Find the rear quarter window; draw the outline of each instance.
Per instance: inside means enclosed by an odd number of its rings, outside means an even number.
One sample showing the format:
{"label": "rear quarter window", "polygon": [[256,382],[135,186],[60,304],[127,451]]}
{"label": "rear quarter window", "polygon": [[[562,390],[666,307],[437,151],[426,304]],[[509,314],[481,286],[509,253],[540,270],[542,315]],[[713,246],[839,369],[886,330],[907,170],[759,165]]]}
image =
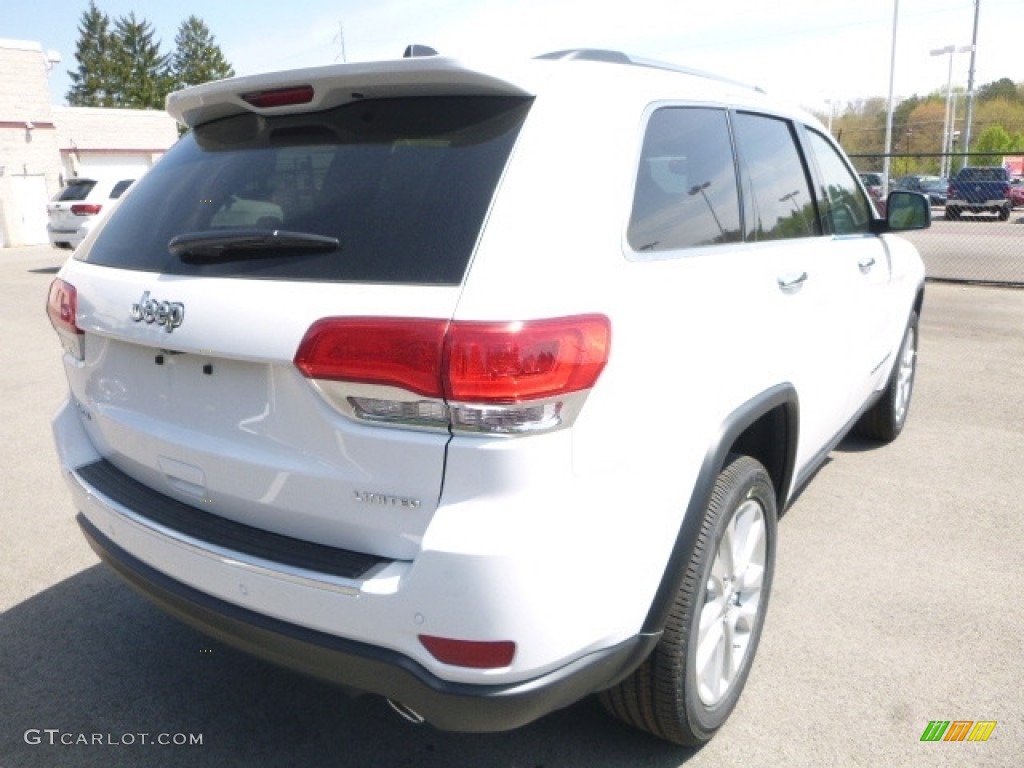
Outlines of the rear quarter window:
{"label": "rear quarter window", "polygon": [[[529,100],[506,97],[427,97],[359,101],[325,112],[267,118],[248,113],[201,125],[185,137],[139,180],[103,229],[91,249],[77,258],[106,266],[162,273],[295,280],[430,284],[458,284],[462,279],[489,205],[530,104]],[[168,242],[179,234],[254,229],[298,232],[339,238],[340,249],[330,252],[269,252],[202,263],[187,263],[169,253]]]}
{"label": "rear quarter window", "polygon": [[134,181],[132,178],[128,180],[123,180],[116,183],[109,194],[110,199],[118,199],[123,193]]}

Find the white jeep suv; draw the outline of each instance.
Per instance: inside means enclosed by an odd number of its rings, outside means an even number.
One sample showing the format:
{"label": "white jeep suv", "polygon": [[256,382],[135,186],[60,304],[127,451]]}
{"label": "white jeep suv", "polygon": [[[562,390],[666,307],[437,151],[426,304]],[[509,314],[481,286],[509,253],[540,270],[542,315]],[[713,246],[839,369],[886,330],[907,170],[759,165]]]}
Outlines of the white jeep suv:
{"label": "white jeep suv", "polygon": [[514,728],[596,692],[614,715],[668,740],[691,745],[708,740],[733,709],[752,664],[772,582],[777,516],[850,428],[889,441],[903,428],[912,389],[924,272],[916,251],[890,231],[928,226],[929,206],[921,195],[895,191],[881,220],[842,151],[814,119],[742,84],[605,51],[571,51],[502,67],[473,68],[441,56],[343,65],[219,81],[170,95],[168,111],[192,130],[140,181],[53,281],[47,309],[63,345],[70,395],[53,420],[56,442],[82,530],[100,557],[165,610],[222,640],[295,669],[389,698],[405,716],[446,729],[481,731]]}

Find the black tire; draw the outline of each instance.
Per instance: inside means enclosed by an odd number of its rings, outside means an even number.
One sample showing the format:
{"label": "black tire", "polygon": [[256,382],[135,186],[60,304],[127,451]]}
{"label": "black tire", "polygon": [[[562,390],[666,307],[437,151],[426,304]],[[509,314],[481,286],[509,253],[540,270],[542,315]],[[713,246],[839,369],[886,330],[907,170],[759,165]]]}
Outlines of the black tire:
{"label": "black tire", "polygon": [[[603,705],[614,717],[656,736],[684,746],[698,746],[708,741],[733,711],[749,673],[761,633],[770,592],[776,548],[777,506],[771,479],[762,465],[751,457],[732,455],[717,479],[662,638],[650,656],[624,681],[599,695]],[[748,532],[753,554],[745,565],[735,562],[722,543],[728,530],[731,542],[738,543]],[[724,659],[740,650],[728,681],[709,674],[718,668],[716,652],[707,657],[709,647],[721,650]],[[747,589],[733,589],[737,582],[718,577],[739,567]],[[712,691],[706,684],[712,678],[722,687]],[[705,647],[698,649],[703,620]],[[698,650],[706,659],[698,661]]]}
{"label": "black tire", "polygon": [[896,360],[885,390],[880,398],[869,410],[864,413],[853,430],[856,435],[888,443],[896,439],[903,430],[909,410],[916,373],[918,333],[918,318],[916,313],[912,313]]}
{"label": "black tire", "polygon": [[959,220],[960,216],[959,210],[955,208],[951,208],[947,207],[945,210],[945,219],[951,221]]}
{"label": "black tire", "polygon": [[1011,209],[1008,207],[1003,208],[999,209],[998,216],[999,221],[1009,221]]}

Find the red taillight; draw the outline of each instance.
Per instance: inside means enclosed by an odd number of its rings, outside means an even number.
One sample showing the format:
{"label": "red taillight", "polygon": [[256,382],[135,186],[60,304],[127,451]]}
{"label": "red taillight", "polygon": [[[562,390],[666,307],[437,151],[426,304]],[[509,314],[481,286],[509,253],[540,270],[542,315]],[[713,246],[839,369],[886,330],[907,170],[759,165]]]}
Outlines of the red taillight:
{"label": "red taillight", "polygon": [[62,344],[67,352],[80,360],[84,359],[84,333],[77,325],[77,292],[74,286],[59,278],[55,278],[51,284],[49,291],[47,303],[47,313],[52,324],[61,339]]}
{"label": "red taillight", "polygon": [[99,214],[103,206],[99,204],[73,204],[71,207],[72,214],[80,216]]}
{"label": "red taillight", "polygon": [[295,364],[303,374],[312,379],[333,380],[395,386],[429,397],[441,398],[441,353],[447,321],[416,319],[354,318],[325,318],[314,323],[304,336],[294,359]]}
{"label": "red taillight", "polygon": [[510,665],[515,655],[516,645],[513,641],[471,641],[425,635],[419,635],[419,640],[436,659],[446,664],[463,667],[482,669],[490,669],[506,667]]}
{"label": "red taillight", "polygon": [[47,306],[47,313],[55,329],[59,331],[64,330],[71,333],[82,334],[76,323],[77,292],[74,286],[59,278],[55,278],[52,282],[49,290]]}
{"label": "red taillight", "polygon": [[303,85],[248,93],[241,96],[244,101],[258,108],[270,108],[295,105],[306,104],[312,101],[314,94],[314,88],[309,85]]}
{"label": "red taillight", "polygon": [[428,397],[475,403],[511,403],[557,396],[593,387],[608,359],[610,340],[610,322],[603,315],[589,315],[524,322],[449,322],[433,319],[351,318],[325,318],[313,324],[304,337],[293,362],[309,378],[394,386]]}
{"label": "red taillight", "polygon": [[448,399],[459,402],[511,403],[561,395],[593,387],[607,361],[610,341],[610,325],[606,316],[588,315],[527,322],[503,323],[466,322],[453,324],[446,338],[444,368],[446,374],[445,393]]}

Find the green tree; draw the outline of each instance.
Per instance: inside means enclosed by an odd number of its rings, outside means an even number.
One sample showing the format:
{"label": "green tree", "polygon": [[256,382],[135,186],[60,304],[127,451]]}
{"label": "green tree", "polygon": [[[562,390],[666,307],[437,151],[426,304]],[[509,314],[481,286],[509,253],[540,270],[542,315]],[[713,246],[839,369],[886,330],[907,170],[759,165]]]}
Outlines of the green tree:
{"label": "green tree", "polygon": [[1011,79],[1004,77],[997,81],[981,86],[977,91],[976,97],[979,102],[990,101],[996,99],[1006,99],[1012,102],[1020,100],[1016,84]]}
{"label": "green tree", "polygon": [[175,51],[170,62],[171,87],[175,89],[233,76],[235,71],[223,54],[206,24],[199,18],[193,15],[180,24],[175,40]]}
{"label": "green tree", "polygon": [[88,9],[83,12],[78,28],[79,34],[75,56],[78,62],[77,70],[69,72],[72,85],[65,95],[70,106],[97,106],[106,107],[115,105],[114,95],[111,91],[111,54],[114,43],[109,17],[98,9],[91,0]]}
{"label": "green tree", "polygon": [[1013,148],[1013,141],[1003,125],[994,125],[985,129],[979,136],[973,148],[974,152],[979,154],[972,155],[971,163],[975,165],[1001,165],[1003,156]]}
{"label": "green tree", "polygon": [[112,57],[112,85],[115,90],[117,106],[144,109],[163,109],[165,96],[169,90],[170,78],[168,68],[169,55],[161,53],[159,41],[154,41],[154,30],[147,20],[137,20],[133,11],[117,20],[114,31],[115,44]]}

